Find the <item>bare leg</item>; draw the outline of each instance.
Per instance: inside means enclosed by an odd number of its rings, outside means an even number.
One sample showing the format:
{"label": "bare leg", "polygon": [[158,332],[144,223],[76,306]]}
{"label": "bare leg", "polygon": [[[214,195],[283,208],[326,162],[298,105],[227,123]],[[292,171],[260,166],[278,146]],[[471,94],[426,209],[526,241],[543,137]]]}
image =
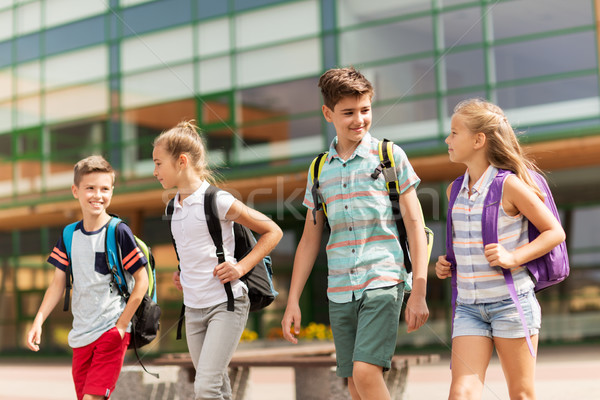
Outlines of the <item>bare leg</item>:
{"label": "bare leg", "polygon": [[[507,382],[509,394],[511,400],[535,400],[535,364],[536,360],[530,353],[525,338],[512,339],[495,337],[494,341],[505,377]],[[538,335],[533,335],[531,339],[534,349],[537,355]]]}
{"label": "bare leg", "polygon": [[382,367],[364,362],[355,361],[353,365],[353,380],[354,386],[359,396],[360,400],[390,400],[390,395],[384,380]]}
{"label": "bare leg", "polygon": [[493,343],[491,339],[483,336],[460,336],[454,338],[452,342],[452,379],[449,397],[450,400],[473,400],[481,398],[486,373],[493,351]]}

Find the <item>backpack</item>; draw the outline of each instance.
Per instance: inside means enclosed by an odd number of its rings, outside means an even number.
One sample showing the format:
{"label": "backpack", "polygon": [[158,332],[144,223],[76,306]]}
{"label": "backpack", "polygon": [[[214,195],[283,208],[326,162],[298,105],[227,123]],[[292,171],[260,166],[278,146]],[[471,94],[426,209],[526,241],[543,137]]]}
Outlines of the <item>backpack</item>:
{"label": "backpack", "polygon": [[[250,312],[259,311],[271,304],[279,293],[273,287],[272,276],[272,264],[270,256],[266,256],[240,279],[247,286],[250,303]],[[216,204],[217,194],[221,190],[210,184],[204,195],[204,208],[209,232],[214,243],[219,264],[225,262],[225,256],[223,247],[222,232]],[[241,260],[253,249],[257,241],[251,230],[238,223],[233,222],[233,230],[235,245],[234,256],[236,260]],[[230,282],[223,284],[227,295],[227,311],[234,311],[234,300]],[[186,306],[182,306],[177,332],[177,339],[181,339],[181,333]],[[167,206],[166,213],[170,225],[174,208],[174,199],[171,199]],[[175,240],[171,233],[172,242],[177,253]]]}
{"label": "backpack", "polygon": [[[400,195],[398,178],[395,168],[395,162],[393,154],[393,143],[387,139],[383,139],[378,145],[380,164],[378,164],[371,176],[374,179],[378,179],[379,175],[383,173],[386,182],[386,186],[392,207],[392,210],[399,236],[398,238],[404,255],[404,264],[408,274],[412,274],[412,264],[409,251],[408,237],[401,213],[399,201]],[[309,169],[312,185],[311,192],[315,206],[312,211],[316,225],[316,211],[323,209],[326,218],[327,214],[325,201],[319,189],[320,185],[319,179],[323,165],[329,152],[325,152],[318,155],[312,162]],[[427,251],[428,249],[427,261],[428,263],[431,254],[434,235],[431,229],[425,226],[425,232],[427,240]]]}
{"label": "backpack", "polygon": [[[149,285],[148,290],[141,302],[132,319],[132,327],[131,338],[128,348],[133,348],[137,358],[145,371],[149,373],[139,359],[137,349],[146,345],[154,340],[160,327],[160,320],[161,310],[157,303],[155,266],[155,262],[150,248],[140,239],[134,235],[136,243],[145,256],[148,262],[145,266],[148,276]],[[128,283],[131,279],[124,273],[122,256],[116,233],[118,224],[122,222],[120,218],[113,216],[106,227],[105,242],[106,261],[111,273],[111,285],[113,283],[126,303],[130,295]],[[63,241],[70,260],[71,253],[72,237],[78,222],[74,222],[63,229]],[[70,262],[66,269],[67,279],[64,306],[63,310],[68,312],[70,293],[73,277]]]}
{"label": "backpack", "polygon": [[[570,270],[566,242],[563,242],[541,257],[526,263],[527,269],[535,284],[534,288],[536,292],[563,281],[569,274]],[[500,169],[491,184],[485,199],[482,215],[482,228],[483,246],[492,243],[498,243],[498,233],[497,226],[499,209],[502,198],[502,192],[504,181],[513,171]],[[463,183],[464,174],[453,182],[449,199],[447,215],[446,238],[446,258],[452,265],[452,318],[453,320],[457,294],[456,260],[452,244],[452,209]],[[517,308],[531,354],[535,356],[528,332],[527,326],[522,308],[517,296],[511,272],[501,267],[511,297]],[[552,194],[544,177],[533,170],[529,170],[530,175],[545,197],[544,203],[560,223],[560,218]],[[528,234],[530,242],[539,236],[539,230],[529,221],[528,226]]]}

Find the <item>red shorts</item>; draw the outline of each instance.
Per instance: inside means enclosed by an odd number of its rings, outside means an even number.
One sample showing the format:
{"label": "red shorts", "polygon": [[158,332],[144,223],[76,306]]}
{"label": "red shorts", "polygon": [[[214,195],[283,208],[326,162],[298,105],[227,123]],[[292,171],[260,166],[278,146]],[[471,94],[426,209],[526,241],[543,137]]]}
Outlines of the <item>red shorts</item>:
{"label": "red shorts", "polygon": [[92,343],[86,346],[73,349],[73,354],[72,373],[76,390],[77,398],[81,400],[85,394],[101,396],[108,398],[114,389],[123,364],[124,358],[130,339],[130,334],[127,332],[122,340],[116,327],[113,327]]}

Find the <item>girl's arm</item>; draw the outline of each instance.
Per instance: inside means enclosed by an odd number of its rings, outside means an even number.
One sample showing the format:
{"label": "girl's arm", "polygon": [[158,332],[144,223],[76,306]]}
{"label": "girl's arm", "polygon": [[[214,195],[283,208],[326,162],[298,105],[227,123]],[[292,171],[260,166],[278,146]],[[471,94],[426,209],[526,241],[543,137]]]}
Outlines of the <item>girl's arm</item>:
{"label": "girl's arm", "polygon": [[55,268],[53,279],[46,291],[39,309],[33,322],[32,326],[27,335],[27,346],[33,351],[38,351],[41,339],[42,327],[43,323],[58,303],[65,292],[66,284],[66,273],[59,268]]}
{"label": "girl's arm", "polygon": [[428,320],[429,312],[426,302],[427,262],[427,244],[423,221],[422,211],[414,188],[413,186],[400,195],[400,206],[407,233],[413,269],[413,285],[411,293],[406,305],[405,316],[409,333],[420,328]]}
{"label": "girl's arm", "polygon": [[222,283],[225,283],[237,279],[247,273],[261,260],[274,249],[279,242],[282,236],[282,232],[278,225],[262,213],[247,206],[236,199],[229,209],[226,215],[227,219],[232,220],[250,229],[260,235],[258,240],[252,251],[245,256],[242,260],[238,260],[237,264],[233,265],[227,262],[221,264],[215,268],[214,275],[218,277]]}
{"label": "girl's arm", "polygon": [[515,176],[510,175],[505,181],[504,185],[502,203],[505,212],[509,215],[523,214],[538,230],[540,234],[535,240],[511,252],[506,251],[500,244],[490,244],[485,247],[485,255],[490,265],[510,268],[522,265],[545,254],[565,240],[566,235],[560,223],[545,205],[525,183]]}

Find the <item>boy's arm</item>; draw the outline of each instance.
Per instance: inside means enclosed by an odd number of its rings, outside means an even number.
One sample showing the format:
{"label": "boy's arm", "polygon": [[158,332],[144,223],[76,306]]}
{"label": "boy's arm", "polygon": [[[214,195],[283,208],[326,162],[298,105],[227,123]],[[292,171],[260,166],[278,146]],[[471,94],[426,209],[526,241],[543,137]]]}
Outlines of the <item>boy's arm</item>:
{"label": "boy's arm", "polygon": [[409,333],[418,329],[428,320],[429,312],[426,302],[427,264],[427,243],[424,229],[422,211],[414,188],[413,186],[400,195],[400,206],[407,233],[413,270],[413,283],[412,290],[405,309],[405,318],[407,325],[407,331]]}
{"label": "boy's arm", "polygon": [[[323,227],[324,225],[324,214],[321,209],[316,215],[316,225],[312,215],[312,209],[307,211],[303,234],[295,254],[291,281],[287,304],[282,323],[282,331],[285,339],[295,344],[297,343],[297,336],[300,332],[301,322],[301,314],[299,304],[299,300],[304,287],[313,267],[320,248]],[[290,331],[292,324],[294,327],[294,335]]]}
{"label": "boy's arm", "polygon": [[116,323],[116,327],[123,338],[127,329],[128,325],[139,306],[144,296],[148,289],[148,275],[145,267],[141,265],[132,275],[135,280],[134,286],[124,310]]}
{"label": "boy's arm", "polygon": [[66,272],[58,268],[55,268],[53,279],[46,291],[42,302],[31,327],[27,335],[27,347],[33,351],[39,351],[39,345],[41,341],[42,326],[44,322],[63,296],[65,291],[66,283]]}

